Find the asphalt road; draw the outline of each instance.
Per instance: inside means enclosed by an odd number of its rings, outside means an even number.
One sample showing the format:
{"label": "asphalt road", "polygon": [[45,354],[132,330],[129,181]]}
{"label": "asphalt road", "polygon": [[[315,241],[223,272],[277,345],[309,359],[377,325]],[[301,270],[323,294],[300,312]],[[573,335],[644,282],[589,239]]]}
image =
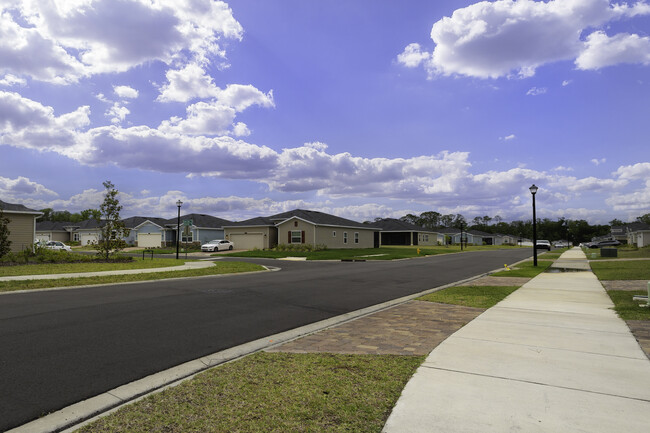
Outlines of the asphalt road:
{"label": "asphalt road", "polygon": [[194,359],[257,339],[345,313],[474,276],[518,261],[531,255],[529,248],[455,254],[388,262],[298,262],[242,259],[281,267],[282,271],[247,275],[166,281],[18,294],[0,294],[0,431],[23,424],[43,415],[132,381]]}

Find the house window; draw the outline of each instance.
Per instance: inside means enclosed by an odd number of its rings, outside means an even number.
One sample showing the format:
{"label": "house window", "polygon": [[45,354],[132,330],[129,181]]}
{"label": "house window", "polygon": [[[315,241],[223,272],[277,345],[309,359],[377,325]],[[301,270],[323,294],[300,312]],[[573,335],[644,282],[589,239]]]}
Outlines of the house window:
{"label": "house window", "polygon": [[359,234],[360,233],[356,232],[354,234],[354,243],[357,244],[359,243]]}
{"label": "house window", "polygon": [[300,231],[291,231],[291,243],[302,243],[302,232]]}
{"label": "house window", "polygon": [[332,235],[335,239],[336,235],[336,231],[333,231],[332,234]]}
{"label": "house window", "polygon": [[80,237],[79,233],[73,233],[73,238],[72,240],[76,242],[80,241]]}
{"label": "house window", "polygon": [[189,243],[193,242],[193,232],[191,231],[189,231],[189,233],[182,232],[181,237],[181,242],[186,243],[186,242]]}
{"label": "house window", "polygon": [[343,232],[343,243],[346,244],[347,244],[348,239],[348,235],[347,232]]}

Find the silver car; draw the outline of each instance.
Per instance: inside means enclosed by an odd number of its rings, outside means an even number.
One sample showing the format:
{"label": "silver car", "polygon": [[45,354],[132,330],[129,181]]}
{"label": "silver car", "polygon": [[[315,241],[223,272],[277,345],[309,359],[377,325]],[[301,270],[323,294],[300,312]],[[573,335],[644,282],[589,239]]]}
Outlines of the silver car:
{"label": "silver car", "polygon": [[71,247],[59,241],[49,241],[45,244],[45,248],[53,250],[63,251],[67,251],[69,252],[71,251]]}
{"label": "silver car", "polygon": [[234,246],[232,242],[225,240],[213,240],[201,246],[201,252],[211,252],[225,250],[233,250]]}

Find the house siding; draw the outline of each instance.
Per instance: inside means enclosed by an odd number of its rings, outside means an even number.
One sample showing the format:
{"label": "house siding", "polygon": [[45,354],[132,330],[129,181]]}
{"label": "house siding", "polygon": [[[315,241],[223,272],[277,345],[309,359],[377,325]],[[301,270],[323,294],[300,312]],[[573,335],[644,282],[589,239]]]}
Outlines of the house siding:
{"label": "house siding", "polygon": [[290,244],[290,235],[291,231],[299,231],[304,232],[304,243],[314,245],[319,243],[315,237],[315,227],[313,224],[294,218],[293,218],[277,226],[278,238],[278,242],[281,244]]}
{"label": "house siding", "polygon": [[3,214],[10,219],[8,226],[10,233],[8,238],[11,242],[10,248],[12,252],[19,252],[27,248],[31,249],[35,242],[34,234],[35,232],[35,215],[28,215],[16,214],[6,211]]}
{"label": "house siding", "polygon": [[[224,238],[231,241],[232,235],[259,234],[262,234],[264,239],[263,242],[263,249],[267,249],[275,247],[278,239],[277,230],[275,227],[247,227],[243,226],[239,227],[225,228],[224,231]],[[235,250],[239,247],[235,244]]]}
{"label": "house siding", "polygon": [[[374,234],[375,230],[371,230],[358,228],[332,227],[320,226],[316,228],[317,244],[326,246],[331,249],[358,248],[374,248]],[[354,233],[359,232],[359,244],[354,244]],[[347,245],[343,243],[343,232],[347,232],[348,236],[348,240]],[[336,237],[332,236],[333,231],[336,231]]]}

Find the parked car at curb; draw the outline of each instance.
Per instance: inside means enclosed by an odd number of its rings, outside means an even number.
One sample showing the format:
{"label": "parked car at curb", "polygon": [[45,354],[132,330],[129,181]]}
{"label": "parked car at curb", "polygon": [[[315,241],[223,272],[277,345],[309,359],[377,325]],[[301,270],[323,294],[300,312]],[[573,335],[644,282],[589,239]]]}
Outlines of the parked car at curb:
{"label": "parked car at curb", "polygon": [[44,247],[48,249],[60,251],[66,251],[71,252],[71,247],[59,241],[48,241],[45,245]]}
{"label": "parked car at curb", "polygon": [[550,241],[546,240],[537,240],[535,248],[538,249],[545,249],[549,251],[551,250],[551,245]]}
{"label": "parked car at curb", "polygon": [[211,252],[225,250],[233,250],[234,246],[232,242],[225,240],[213,240],[201,246],[201,252]]}
{"label": "parked car at curb", "polygon": [[600,241],[589,243],[588,246],[590,248],[599,248],[609,246],[617,246],[621,245],[621,242],[617,240],[602,240],[604,241]]}

